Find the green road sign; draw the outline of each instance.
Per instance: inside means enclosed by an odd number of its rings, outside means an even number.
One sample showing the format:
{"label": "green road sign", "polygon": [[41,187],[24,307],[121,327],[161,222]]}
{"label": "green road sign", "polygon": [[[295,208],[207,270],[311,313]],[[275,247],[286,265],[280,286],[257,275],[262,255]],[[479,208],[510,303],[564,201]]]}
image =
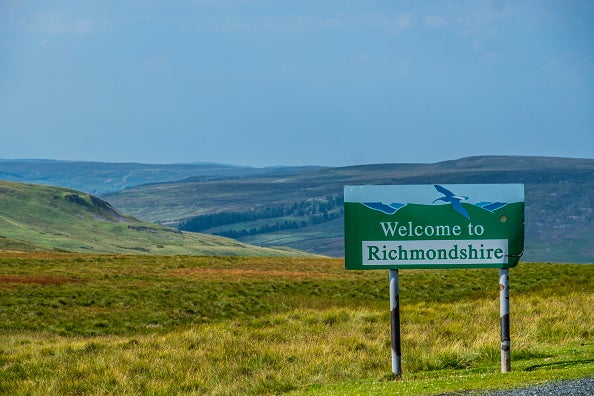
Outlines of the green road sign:
{"label": "green road sign", "polygon": [[507,268],[516,266],[524,248],[524,186],[520,184],[473,184],[449,185],[372,185],[344,187],[345,253],[345,269],[361,270],[372,269],[426,268],[471,268],[484,267]]}

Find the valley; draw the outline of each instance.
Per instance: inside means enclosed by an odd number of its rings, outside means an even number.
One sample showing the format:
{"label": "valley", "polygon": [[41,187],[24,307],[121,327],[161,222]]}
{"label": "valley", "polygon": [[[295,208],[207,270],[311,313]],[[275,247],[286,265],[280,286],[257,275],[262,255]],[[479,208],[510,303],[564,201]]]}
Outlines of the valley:
{"label": "valley", "polygon": [[343,189],[345,185],[382,184],[428,184],[523,183],[525,187],[525,261],[594,263],[594,159],[506,156],[478,156],[429,164],[377,164],[343,167],[318,167],[314,166],[257,168],[217,164],[172,164],[168,165],[120,164],[30,160],[0,160],[0,177],[13,181],[64,186],[79,189],[103,199],[120,212],[145,222],[158,224],[194,234],[208,234],[232,239],[239,242],[268,248],[282,246],[311,253],[334,257],[343,257]]}
{"label": "valley", "polygon": [[521,183],[525,184],[526,214],[526,260],[562,262],[594,262],[594,160],[538,157],[471,157],[433,164],[381,164],[307,170],[288,176],[274,173],[248,176],[235,179],[191,180],[140,186],[102,196],[116,207],[145,220],[173,226],[180,229],[233,237],[241,241],[262,246],[275,246],[282,245],[319,254],[341,258],[344,253],[342,238],[343,228],[342,193],[344,185],[379,184],[423,184],[444,183],[461,184],[484,183]]}

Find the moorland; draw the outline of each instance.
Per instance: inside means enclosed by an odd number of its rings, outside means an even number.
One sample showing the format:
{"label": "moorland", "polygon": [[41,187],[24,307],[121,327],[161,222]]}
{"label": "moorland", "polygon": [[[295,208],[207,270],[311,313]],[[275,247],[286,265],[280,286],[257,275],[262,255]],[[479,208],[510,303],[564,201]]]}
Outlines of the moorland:
{"label": "moorland", "polygon": [[498,273],[497,269],[447,270],[402,270],[400,275],[402,354],[403,375],[401,381],[392,377],[390,363],[390,321],[387,271],[345,271],[343,259],[319,258],[294,258],[127,255],[97,255],[41,252],[19,253],[2,252],[0,258],[0,393],[15,395],[102,394],[203,394],[220,395],[301,394],[322,395],[349,394],[433,394],[515,388],[543,382],[591,376],[594,371],[594,265],[522,263],[510,271],[511,300],[512,372],[500,374]]}
{"label": "moorland", "polygon": [[102,197],[116,207],[141,219],[174,226],[182,230],[221,235],[259,246],[286,246],[314,253],[337,257],[343,257],[343,227],[342,198],[344,185],[381,184],[428,184],[521,183],[525,184],[526,224],[524,259],[529,261],[580,262],[594,262],[594,160],[565,159],[540,157],[472,157],[463,159],[432,164],[381,164],[338,168],[308,169],[288,174],[286,170],[231,179],[206,180],[199,178],[192,178],[181,181],[138,186]]}
{"label": "moorland", "polygon": [[[342,168],[253,168],[211,164],[165,165],[74,163],[59,161],[0,161],[0,176],[11,181],[0,181],[0,394],[31,395],[90,394],[209,394],[213,395],[308,394],[437,394],[509,389],[545,382],[591,376],[594,371],[594,265],[554,264],[550,261],[593,262],[594,160],[525,157],[476,157],[434,164],[384,164]],[[397,381],[390,371],[390,321],[387,271],[345,271],[343,259],[317,256],[311,252],[339,256],[342,251],[342,185],[436,183],[526,183],[526,255],[520,264],[510,270],[512,372],[500,374],[499,294],[497,269],[400,270],[403,377]],[[542,264],[527,259],[539,256]]]}
{"label": "moorland", "polygon": [[523,183],[525,187],[526,215],[526,239],[524,257],[525,261],[579,262],[594,263],[594,159],[509,156],[478,156],[429,164],[378,164],[342,167],[276,167],[258,168],[216,164],[168,164],[164,165],[25,160],[0,160],[0,178],[13,181],[64,186],[92,193],[105,200],[118,210],[144,221],[171,226],[180,230],[230,237],[238,241],[260,246],[285,246],[312,253],[336,257],[343,256],[343,226],[342,197],[344,185],[374,184],[493,183]]}

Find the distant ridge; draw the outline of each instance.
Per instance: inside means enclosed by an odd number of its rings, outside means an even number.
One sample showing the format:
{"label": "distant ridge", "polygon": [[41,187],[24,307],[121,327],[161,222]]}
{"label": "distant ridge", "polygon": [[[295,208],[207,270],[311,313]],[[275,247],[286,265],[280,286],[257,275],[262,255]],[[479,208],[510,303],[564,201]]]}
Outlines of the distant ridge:
{"label": "distant ridge", "polygon": [[225,236],[259,246],[286,246],[314,253],[340,257],[343,253],[342,189],[344,185],[373,184],[426,184],[523,183],[526,187],[526,244],[525,261],[594,262],[594,159],[523,156],[474,156],[434,163],[398,163],[374,164],[340,167],[277,167],[257,168],[218,164],[181,164],[159,165],[98,163],[90,162],[0,160],[0,179],[64,186],[99,195],[115,208],[143,220],[199,232]]}
{"label": "distant ridge", "polygon": [[[205,162],[166,164],[113,163],[86,161],[69,161],[46,159],[0,159],[0,180],[39,184],[66,187],[92,194],[102,194],[119,191],[139,185],[162,182],[171,182],[191,178],[205,178],[209,180],[235,178],[272,172],[276,174],[293,171],[293,167],[276,167],[262,168]],[[321,167],[297,167],[295,169],[318,169]]]}
{"label": "distant ridge", "polygon": [[222,235],[258,245],[284,245],[316,253],[339,257],[343,255],[343,240],[342,193],[344,185],[385,184],[437,184],[524,183],[526,192],[526,251],[524,257],[526,261],[594,262],[594,159],[508,156],[476,156],[429,164],[376,164],[316,169],[282,175],[261,174],[226,180],[197,180],[181,183],[166,183],[136,187],[104,197],[115,206],[146,220],[177,226],[181,229]]}

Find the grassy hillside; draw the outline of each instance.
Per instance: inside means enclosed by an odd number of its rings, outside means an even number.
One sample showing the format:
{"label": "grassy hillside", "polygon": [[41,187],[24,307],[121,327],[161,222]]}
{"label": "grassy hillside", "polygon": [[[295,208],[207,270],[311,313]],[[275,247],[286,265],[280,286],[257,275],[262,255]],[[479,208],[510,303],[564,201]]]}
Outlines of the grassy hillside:
{"label": "grassy hillside", "polygon": [[594,160],[539,157],[473,157],[431,164],[383,164],[310,170],[282,175],[272,173],[225,180],[199,180],[189,179],[181,182],[156,184],[136,187],[105,197],[112,205],[145,220],[179,227],[183,229],[233,237],[245,242],[266,246],[279,244],[331,256],[343,256],[342,235],[343,231],[342,196],[344,185],[376,184],[488,183],[524,183],[526,196],[526,244],[525,259],[537,261],[594,262]]}
{"label": "grassy hillside", "polygon": [[500,374],[498,271],[494,269],[424,270],[400,270],[403,380],[394,382],[390,372],[390,321],[387,271],[344,271],[344,260],[321,258],[116,256],[52,253],[0,253],[0,394],[42,394],[173,394],[226,395],[309,394],[314,395],[377,394],[404,395],[431,394],[509,388],[555,380],[591,376],[594,371],[594,266],[523,263],[510,270],[511,342],[512,373]]}
{"label": "grassy hillside", "polygon": [[297,251],[256,247],[225,238],[193,233],[188,233],[151,223],[143,222],[115,210],[106,202],[91,195],[64,188],[0,181],[0,250],[58,250],[74,252],[133,253],[207,255],[297,255],[304,254]]}

